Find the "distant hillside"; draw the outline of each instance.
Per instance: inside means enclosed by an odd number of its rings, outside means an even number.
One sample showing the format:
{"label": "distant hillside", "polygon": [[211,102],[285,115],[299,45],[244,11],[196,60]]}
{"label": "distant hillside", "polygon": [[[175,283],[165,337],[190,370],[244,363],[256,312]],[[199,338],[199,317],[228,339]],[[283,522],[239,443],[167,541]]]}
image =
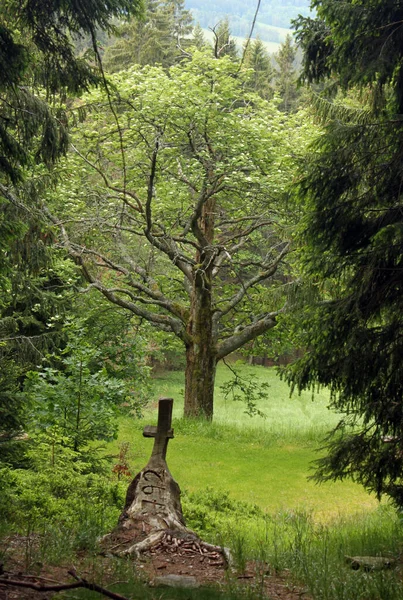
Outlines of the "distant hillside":
{"label": "distant hillside", "polygon": [[[280,44],[284,41],[287,34],[292,34],[292,30],[283,28],[276,28],[267,26],[267,32],[265,36],[261,35],[260,36],[268,53],[271,54],[275,53],[279,50]],[[248,36],[242,37],[233,35],[232,37],[235,41],[240,52],[241,52],[244,44]],[[204,38],[213,44],[214,40],[214,35],[211,29],[203,28]],[[255,33],[252,39],[256,38]],[[268,39],[277,41],[267,41]]]}
{"label": "distant hillside", "polygon": [[[191,10],[195,21],[200,23],[203,28],[214,27],[222,18],[229,17],[232,35],[242,38],[248,37],[257,4],[257,0],[212,0],[185,0],[186,8]],[[298,14],[309,15],[310,0],[262,0],[254,32],[254,36],[258,35],[264,41],[279,44],[284,40],[284,29],[289,29],[292,21]]]}

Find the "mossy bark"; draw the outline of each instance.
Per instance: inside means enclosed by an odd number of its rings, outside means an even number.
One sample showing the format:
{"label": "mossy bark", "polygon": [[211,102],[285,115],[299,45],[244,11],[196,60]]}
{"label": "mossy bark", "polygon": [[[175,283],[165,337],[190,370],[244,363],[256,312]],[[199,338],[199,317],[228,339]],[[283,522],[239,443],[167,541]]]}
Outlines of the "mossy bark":
{"label": "mossy bark", "polygon": [[213,338],[212,325],[211,290],[205,285],[195,286],[192,301],[191,317],[188,328],[190,342],[186,346],[185,396],[184,417],[201,417],[211,420],[213,416],[213,409],[214,387],[216,368],[216,359],[215,342]]}
{"label": "mossy bark", "polygon": [[187,328],[184,417],[202,417],[209,420],[213,419],[213,409],[214,387],[216,368],[216,342],[213,330],[212,290],[212,282],[214,262],[214,255],[211,250],[211,245],[214,235],[214,218],[215,202],[209,201],[203,208],[199,226],[205,246],[197,255],[190,298],[190,315]]}

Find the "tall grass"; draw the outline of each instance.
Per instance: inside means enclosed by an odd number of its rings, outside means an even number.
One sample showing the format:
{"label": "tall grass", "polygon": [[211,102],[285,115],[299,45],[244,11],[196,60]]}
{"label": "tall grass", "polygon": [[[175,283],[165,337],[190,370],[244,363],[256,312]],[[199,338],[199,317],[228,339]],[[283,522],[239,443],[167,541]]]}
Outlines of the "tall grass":
{"label": "tall grass", "polygon": [[[338,422],[338,416],[328,408],[329,400],[329,393],[325,390],[319,390],[313,397],[311,392],[304,392],[290,396],[290,390],[286,382],[281,380],[275,368],[267,368],[249,365],[238,361],[232,366],[243,379],[253,379],[256,385],[269,384],[264,398],[257,402],[257,408],[265,415],[265,419],[257,415],[250,417],[245,413],[246,405],[241,401],[233,401],[230,397],[226,397],[221,387],[233,377],[231,370],[226,365],[219,363],[216,377],[214,411],[214,422],[248,429],[255,428],[267,434],[281,432],[286,434],[291,432],[326,431]],[[156,399],[161,396],[169,396],[174,398],[174,417],[179,418],[183,415],[184,383],[184,372],[170,371],[157,374],[153,381],[153,392]],[[157,407],[155,402],[152,407]]]}
{"label": "tall grass", "polygon": [[231,548],[235,568],[242,573],[248,560],[252,559],[265,566],[265,572],[271,574],[287,570],[314,600],[354,600],[361,598],[368,600],[395,600],[403,598],[403,586],[400,568],[378,571],[353,570],[345,557],[358,556],[380,556],[399,561],[403,547],[403,523],[396,511],[387,506],[381,506],[377,510],[348,517],[340,517],[328,523],[317,523],[311,511],[285,510],[269,513],[244,503],[234,502],[228,495],[220,496],[213,489],[184,498],[184,504],[189,522],[201,535]]}

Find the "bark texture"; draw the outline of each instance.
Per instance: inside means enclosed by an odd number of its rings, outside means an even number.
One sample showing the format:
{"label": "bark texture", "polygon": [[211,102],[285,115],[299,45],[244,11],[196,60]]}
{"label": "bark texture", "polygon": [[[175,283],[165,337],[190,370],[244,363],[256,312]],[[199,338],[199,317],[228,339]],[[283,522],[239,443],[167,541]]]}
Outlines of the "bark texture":
{"label": "bark texture", "polygon": [[184,411],[185,417],[203,417],[212,421],[213,415],[214,384],[216,369],[216,362],[215,341],[213,336],[212,317],[211,285],[208,272],[202,270],[195,274],[191,302],[191,312],[187,330],[189,340],[186,347],[185,396]]}

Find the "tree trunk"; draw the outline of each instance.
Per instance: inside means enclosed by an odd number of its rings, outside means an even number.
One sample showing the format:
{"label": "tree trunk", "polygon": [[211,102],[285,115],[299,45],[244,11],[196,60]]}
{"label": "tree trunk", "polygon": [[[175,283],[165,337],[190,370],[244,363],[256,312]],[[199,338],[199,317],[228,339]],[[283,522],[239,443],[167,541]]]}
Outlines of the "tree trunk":
{"label": "tree trunk", "polygon": [[213,334],[212,324],[211,289],[205,272],[196,274],[192,296],[191,309],[191,315],[188,326],[189,341],[186,347],[185,396],[184,417],[202,417],[210,421],[213,417],[213,408],[214,386],[216,370],[216,346]]}
{"label": "tree trunk", "polygon": [[214,388],[216,369],[216,362],[214,349],[210,346],[201,344],[194,343],[186,349],[185,393],[184,417],[202,417],[208,420],[212,420],[213,416],[213,406]]}

